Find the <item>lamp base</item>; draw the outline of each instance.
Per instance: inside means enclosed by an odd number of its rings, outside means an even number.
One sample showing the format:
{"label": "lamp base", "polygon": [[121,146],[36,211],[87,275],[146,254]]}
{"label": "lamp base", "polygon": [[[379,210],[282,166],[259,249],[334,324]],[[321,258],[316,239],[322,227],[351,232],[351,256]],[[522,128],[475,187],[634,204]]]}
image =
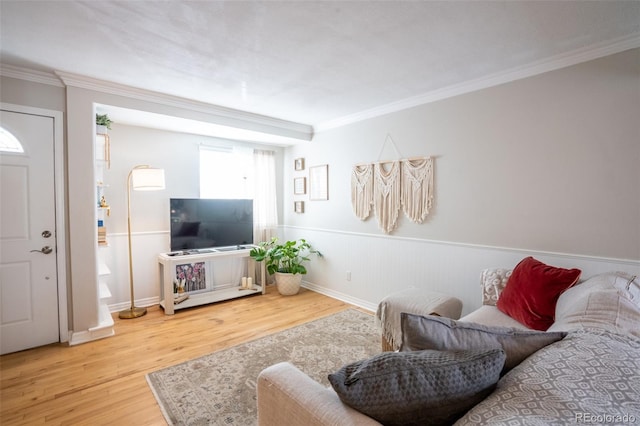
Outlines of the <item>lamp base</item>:
{"label": "lamp base", "polygon": [[122,319],[131,319],[140,317],[146,314],[147,312],[147,308],[132,307],[129,309],[127,309],[119,312],[119,318]]}

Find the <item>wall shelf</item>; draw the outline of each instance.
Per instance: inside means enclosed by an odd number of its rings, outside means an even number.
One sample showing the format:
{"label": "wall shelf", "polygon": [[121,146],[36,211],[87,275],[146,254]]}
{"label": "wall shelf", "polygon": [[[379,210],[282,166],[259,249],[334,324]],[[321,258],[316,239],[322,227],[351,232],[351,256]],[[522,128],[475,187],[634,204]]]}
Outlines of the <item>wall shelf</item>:
{"label": "wall shelf", "polygon": [[101,138],[99,134],[96,138],[96,155],[94,167],[95,172],[96,192],[96,197],[95,201],[96,209],[96,233],[98,245],[97,259],[98,263],[98,297],[99,301],[98,312],[98,324],[89,330],[92,339],[97,338],[106,337],[114,335],[114,322],[107,304],[107,300],[112,297],[108,284],[108,280],[111,273],[106,261],[108,244],[106,237],[106,221],[110,214],[110,206],[101,206],[101,201],[105,194],[105,189],[110,186],[104,182],[105,159],[108,159],[107,145],[102,147],[106,138]]}
{"label": "wall shelf", "polygon": [[102,299],[106,299],[112,297],[112,295],[106,283],[100,281],[99,286],[99,298]]}

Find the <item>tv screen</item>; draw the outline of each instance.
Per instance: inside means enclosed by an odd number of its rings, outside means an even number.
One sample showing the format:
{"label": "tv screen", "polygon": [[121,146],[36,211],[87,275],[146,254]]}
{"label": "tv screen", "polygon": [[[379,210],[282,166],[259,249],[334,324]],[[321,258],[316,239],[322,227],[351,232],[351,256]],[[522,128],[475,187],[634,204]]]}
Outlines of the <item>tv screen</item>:
{"label": "tv screen", "polygon": [[202,249],[253,244],[253,200],[245,199],[185,199],[171,198],[170,205],[171,251]]}

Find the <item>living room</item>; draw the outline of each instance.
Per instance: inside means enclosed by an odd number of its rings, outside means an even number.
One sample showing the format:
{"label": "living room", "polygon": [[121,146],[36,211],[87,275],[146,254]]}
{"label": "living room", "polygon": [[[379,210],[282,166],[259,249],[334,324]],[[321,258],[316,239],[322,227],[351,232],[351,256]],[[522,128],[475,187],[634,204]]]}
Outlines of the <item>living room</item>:
{"label": "living room", "polygon": [[[635,265],[638,226],[632,198],[638,181],[633,172],[636,147],[632,141],[636,125],[631,116],[620,111],[633,111],[638,102],[634,89],[639,50],[635,49],[593,61],[315,134],[314,142],[287,147],[271,147],[277,154],[279,234],[288,239],[306,238],[325,255],[310,264],[305,280],[309,288],[372,310],[386,294],[412,286],[428,285],[433,290],[451,292],[462,298],[467,311],[477,308],[477,272],[487,265],[496,266],[513,265],[527,253],[536,253],[552,263],[567,267],[578,266],[591,274]],[[198,161],[200,145],[229,146],[233,143],[193,135],[113,123],[110,133],[112,169],[105,172],[112,217],[107,218],[113,251],[120,253],[114,262],[113,306],[128,301],[126,242],[125,176],[135,164],[150,164],[164,169],[167,182],[165,191],[133,194],[136,253],[136,293],[143,305],[158,303],[157,254],[169,251],[169,198],[199,198]],[[351,204],[350,175],[354,164],[429,155],[435,158],[435,205],[421,225],[400,216],[397,229],[388,235],[379,229],[375,215],[363,222],[356,217]],[[309,194],[294,195],[293,179],[302,176],[309,182],[308,167],[329,164],[328,201],[309,200]],[[304,157],[305,171],[294,171],[294,159]],[[295,213],[293,206],[296,200],[304,200],[304,213]],[[258,144],[234,143],[238,146],[265,148]],[[626,134],[631,136],[614,138],[610,134]],[[623,209],[611,208],[617,205],[628,205]]]}
{"label": "living room", "polygon": [[[478,273],[486,267],[512,267],[528,254],[559,267],[580,268],[585,276],[615,270],[637,273],[640,268],[640,210],[638,163],[640,159],[638,118],[639,107],[640,50],[637,35],[613,44],[609,48],[580,49],[497,77],[453,86],[449,90],[412,100],[338,122],[296,127],[300,140],[307,131],[313,139],[285,146],[221,141],[210,137],[114,122],[110,134],[113,168],[109,173],[111,215],[107,220],[114,258],[108,303],[113,313],[129,302],[126,242],[125,181],[128,170],[139,163],[164,168],[167,186],[164,191],[134,195],[135,290],[139,304],[153,306],[160,300],[157,255],[169,250],[169,197],[199,197],[197,178],[198,146],[203,143],[275,150],[277,161],[278,233],[282,239],[307,238],[324,256],[310,263],[304,286],[310,290],[373,312],[381,299],[393,292],[414,287],[450,294],[462,300],[465,314],[479,307]],[[69,333],[63,341],[90,339],[98,317],[96,248],[95,233],[95,196],[93,139],[96,107],[114,107],[194,120],[217,121],[219,110],[172,95],[166,95],[73,74],[73,69],[55,74],[34,70],[30,74],[3,61],[1,102],[64,112],[67,186],[64,212],[68,219],[65,300]],[[422,224],[413,223],[401,214],[397,228],[388,234],[381,231],[374,215],[363,221],[354,216],[350,193],[351,171],[356,164],[431,156],[434,160],[434,205]],[[309,167],[328,164],[328,200],[311,200],[308,194],[294,194],[294,178],[304,177],[309,183]],[[272,132],[282,131],[281,121],[268,121]],[[304,170],[294,170],[294,160],[304,158]],[[304,212],[294,212],[294,201],[304,201]]]}

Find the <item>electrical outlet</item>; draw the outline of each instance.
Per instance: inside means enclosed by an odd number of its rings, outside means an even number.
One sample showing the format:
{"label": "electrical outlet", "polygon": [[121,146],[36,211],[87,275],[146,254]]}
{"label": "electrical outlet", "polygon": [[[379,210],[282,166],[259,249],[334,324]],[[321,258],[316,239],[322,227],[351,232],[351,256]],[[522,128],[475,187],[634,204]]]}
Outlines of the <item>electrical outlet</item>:
{"label": "electrical outlet", "polygon": [[346,279],[347,281],[351,281],[351,271],[346,271]]}

